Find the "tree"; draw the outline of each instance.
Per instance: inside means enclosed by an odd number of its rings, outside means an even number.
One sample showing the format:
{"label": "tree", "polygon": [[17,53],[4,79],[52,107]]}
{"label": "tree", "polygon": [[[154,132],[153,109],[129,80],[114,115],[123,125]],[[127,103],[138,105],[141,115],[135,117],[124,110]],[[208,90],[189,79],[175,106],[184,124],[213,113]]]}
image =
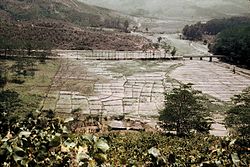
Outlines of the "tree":
{"label": "tree", "polygon": [[125,32],[128,32],[129,25],[129,21],[127,20],[125,20],[124,23],[124,28]]}
{"label": "tree", "polygon": [[14,63],[11,67],[12,72],[16,73],[16,74],[19,78],[22,74],[25,78],[25,76],[34,76],[35,74],[34,67],[36,64],[36,59],[28,58],[27,59],[20,57],[22,58],[18,58],[15,64]]}
{"label": "tree", "polygon": [[159,44],[160,43],[162,39],[162,37],[158,37],[157,39]]}
{"label": "tree", "polygon": [[201,96],[201,92],[193,90],[192,90],[190,85],[184,85],[174,89],[169,93],[165,93],[165,107],[161,112],[160,110],[160,115],[159,120],[164,122],[164,127],[168,130],[176,130],[177,134],[177,135],[188,134],[189,134],[192,129],[196,130],[199,132],[208,132],[210,128],[210,125],[205,118],[209,114],[206,112],[206,108],[204,105],[204,97]]}
{"label": "tree", "polygon": [[4,74],[1,70],[0,72],[0,89],[1,87],[2,91],[7,83],[7,78],[5,74],[5,72]]}
{"label": "tree", "polygon": [[159,49],[160,45],[158,43],[154,43],[152,44],[155,49]]}
{"label": "tree", "polygon": [[162,47],[164,50],[166,55],[170,50],[171,48],[171,45],[166,42],[163,42]]}
{"label": "tree", "polygon": [[177,51],[175,46],[171,52],[171,55],[174,56],[175,56],[175,55]]}
{"label": "tree", "polygon": [[197,24],[188,26],[188,25],[185,26],[182,33],[183,33],[183,34],[187,39],[192,40],[201,40],[202,38],[202,30],[201,32],[202,28],[201,29],[202,25],[199,21]]}
{"label": "tree", "polygon": [[243,136],[248,137],[250,136],[250,87],[246,89],[239,95],[235,95],[233,99],[234,106],[227,112],[226,123],[227,126],[236,130],[239,134]]}
{"label": "tree", "polygon": [[0,88],[3,90],[5,86],[6,85],[8,80],[7,77],[7,65],[6,67],[5,63],[1,63],[0,61]]}
{"label": "tree", "polygon": [[22,106],[22,102],[20,98],[18,93],[13,91],[7,90],[0,92],[0,134],[6,134],[9,129],[9,128],[12,123],[17,121],[17,119],[15,115],[15,112]]}
{"label": "tree", "polygon": [[11,41],[6,38],[1,37],[0,40],[0,49],[3,49],[4,50],[4,54],[5,58],[7,55],[7,51],[10,51],[13,47],[13,45]]}

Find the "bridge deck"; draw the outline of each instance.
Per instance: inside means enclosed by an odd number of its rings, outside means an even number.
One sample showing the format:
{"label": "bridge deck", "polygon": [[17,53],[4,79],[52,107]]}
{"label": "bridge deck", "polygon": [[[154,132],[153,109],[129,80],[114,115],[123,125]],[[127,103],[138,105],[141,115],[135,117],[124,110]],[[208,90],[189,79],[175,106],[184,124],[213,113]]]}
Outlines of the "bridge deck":
{"label": "bridge deck", "polygon": [[150,59],[148,60],[159,59],[174,60],[178,59],[189,58],[220,58],[225,56],[219,55],[189,55],[173,56],[169,54],[165,54],[164,52],[158,51],[153,52],[133,51],[121,51],[101,50],[73,50],[75,51],[56,50],[54,52],[62,57],[82,59],[91,60],[131,60],[135,59],[144,60]]}
{"label": "bridge deck", "polygon": [[[104,50],[54,50],[51,52],[55,54],[52,56],[47,57],[50,58],[69,58],[91,60],[153,60],[162,59],[171,60],[175,60],[187,58],[193,59],[194,58],[201,58],[199,59],[206,58],[210,58],[210,61],[212,61],[212,58],[221,58],[226,56],[220,55],[179,55],[173,56],[169,54],[167,54],[162,51],[150,51],[146,52],[140,51],[124,51]],[[10,56],[8,53],[7,57],[16,57],[20,56],[25,57],[36,57],[35,53],[30,56],[23,56],[26,54],[19,54],[19,50],[15,53],[13,52]],[[2,53],[0,57],[5,57]],[[33,52],[38,52],[39,54],[39,51],[35,51]],[[54,56],[54,55],[58,55],[59,56]]]}

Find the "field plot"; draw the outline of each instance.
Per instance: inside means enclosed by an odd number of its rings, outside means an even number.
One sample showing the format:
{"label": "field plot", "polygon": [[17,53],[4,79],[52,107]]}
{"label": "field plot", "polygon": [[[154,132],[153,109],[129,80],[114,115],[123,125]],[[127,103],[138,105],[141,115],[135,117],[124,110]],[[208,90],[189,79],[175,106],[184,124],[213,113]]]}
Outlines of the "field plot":
{"label": "field plot", "polygon": [[245,77],[237,74],[234,74],[230,69],[223,67],[217,65],[217,64],[204,61],[192,60],[194,61],[185,61],[184,65],[181,67],[173,71],[170,75],[170,77],[174,78],[179,81],[186,84],[189,83],[194,83],[193,88],[211,96],[219,100],[226,102],[230,101],[233,96],[242,92],[242,90],[250,86],[250,78]]}
{"label": "field plot", "polygon": [[62,59],[61,67],[55,77],[54,81],[45,101],[44,109],[51,109],[63,114],[68,114],[77,109],[81,109],[81,114],[86,115],[120,116],[123,115],[127,118],[144,119],[153,118],[158,116],[158,111],[164,107],[164,92],[168,91],[182,83],[194,83],[193,88],[199,90],[208,95],[215,98],[219,101],[228,102],[233,95],[238,94],[250,85],[250,79],[233,73],[230,69],[221,66],[216,63],[212,63],[205,60],[180,60],[176,61],[162,60],[157,60],[153,61],[149,60],[119,60],[114,61],[106,60],[87,60],[74,58],[75,51],[71,53],[67,51],[72,56]]}
{"label": "field plot", "polygon": [[115,116],[124,115],[128,118],[143,118],[154,117],[158,115],[158,111],[164,107],[164,94],[165,90],[171,90],[173,86],[179,85],[174,83],[165,75],[173,69],[181,65],[182,61],[135,61],[131,60],[115,61],[82,60],[70,59],[64,59],[60,69],[56,76],[53,84],[45,102],[44,109],[52,109],[59,113],[70,114],[75,109],[81,109],[82,114],[88,114],[110,116]]}

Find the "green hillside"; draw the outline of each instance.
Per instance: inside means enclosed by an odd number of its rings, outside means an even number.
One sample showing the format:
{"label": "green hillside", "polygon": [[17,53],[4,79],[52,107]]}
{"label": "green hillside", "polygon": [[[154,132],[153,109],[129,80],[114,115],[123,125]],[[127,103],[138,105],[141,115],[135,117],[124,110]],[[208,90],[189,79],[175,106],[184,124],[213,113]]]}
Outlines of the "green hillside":
{"label": "green hillside", "polygon": [[[50,45],[51,48],[70,49],[109,49],[136,50],[140,49],[138,46],[147,41],[143,38],[121,33],[120,31],[124,30],[124,23],[127,18],[115,11],[99,7],[92,6],[75,0],[1,0],[0,5],[0,48],[24,48],[28,45],[33,44],[33,48],[38,48],[43,49],[45,45]],[[107,30],[102,28],[115,28],[120,30],[115,30],[105,31]]]}
{"label": "green hillside", "polygon": [[120,16],[116,13],[114,11],[106,9],[85,4],[76,0],[17,0],[2,0],[0,4],[0,10],[1,20],[16,21],[24,21],[37,20],[54,19],[67,22],[76,24],[82,26],[104,26],[105,21],[113,19]]}

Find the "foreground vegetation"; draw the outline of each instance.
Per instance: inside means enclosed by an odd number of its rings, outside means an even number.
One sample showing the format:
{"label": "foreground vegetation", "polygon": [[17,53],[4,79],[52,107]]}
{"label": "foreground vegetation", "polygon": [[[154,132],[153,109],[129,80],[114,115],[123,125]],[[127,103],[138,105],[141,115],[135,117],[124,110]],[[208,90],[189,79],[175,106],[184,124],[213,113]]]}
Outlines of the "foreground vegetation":
{"label": "foreground vegetation", "polygon": [[[241,150],[246,146],[242,139],[221,138],[212,136],[200,135],[198,134],[187,137],[180,137],[162,134],[154,133],[126,133],[122,134],[118,133],[112,133],[104,137],[108,139],[110,145],[110,149],[108,152],[108,162],[114,166],[123,166],[121,165],[131,166],[197,166],[201,165],[206,166],[247,166],[250,162],[249,154],[247,154],[247,150]],[[249,143],[249,141],[245,141]]]}
{"label": "foreground vegetation", "polygon": [[[56,118],[54,111],[34,111],[26,112],[21,119],[17,120],[10,117],[13,111],[18,112],[18,108],[21,101],[17,93],[8,90],[0,92],[1,96],[0,107],[0,131],[0,165],[5,167],[26,166],[74,166],[99,166],[103,165],[110,166],[219,166],[243,166],[247,167],[250,163],[249,149],[250,143],[247,132],[244,136],[245,138],[235,136],[222,138],[198,133],[190,133],[181,137],[177,135],[154,132],[119,132],[115,133],[111,132],[100,133],[95,136],[87,134],[75,133],[70,131],[75,124],[78,118],[64,119]],[[6,101],[1,100],[7,96],[12,98]],[[245,115],[246,120],[250,115]],[[240,110],[236,110],[241,114]]]}
{"label": "foreground vegetation", "polygon": [[236,134],[240,134],[241,136],[248,137],[249,139],[250,135],[250,87],[243,91],[241,95],[236,95],[233,99],[234,106],[230,109],[229,109],[227,113],[226,122],[227,126],[236,130]]}
{"label": "foreground vegetation", "polygon": [[8,135],[1,135],[0,148],[0,162],[1,166],[9,167],[22,166],[101,166],[102,163],[108,166],[196,166],[200,165],[205,166],[247,166],[250,162],[249,153],[247,149],[250,141],[239,138],[222,138],[198,134],[185,137],[179,137],[170,135],[146,132],[132,132],[99,134],[99,137],[91,135],[79,134],[74,134],[68,130],[70,127],[70,122],[61,120],[45,112],[42,113],[38,112],[33,114],[29,114],[25,120],[12,125],[9,129]]}
{"label": "foreground vegetation", "polygon": [[[160,132],[135,132],[131,131],[115,132],[103,132],[93,135],[81,133],[77,133],[70,130],[75,129],[75,125],[80,125],[78,117],[67,119],[61,119],[54,116],[56,115],[52,110],[41,111],[37,110],[44,94],[46,88],[51,84],[51,80],[58,68],[58,62],[50,61],[46,60],[46,64],[40,62],[35,59],[23,59],[28,63],[23,66],[22,61],[2,60],[0,75],[1,86],[0,97],[0,166],[9,167],[23,166],[25,167],[48,166],[54,167],[67,166],[149,166],[241,166],[247,167],[250,163],[249,148],[250,148],[249,133],[249,109],[250,89],[246,89],[242,94],[235,97],[235,104],[228,112],[227,125],[239,132],[234,136],[222,138],[200,133],[201,132],[207,132],[209,126],[206,121],[204,111],[208,111],[204,108],[203,97],[200,93],[191,89],[190,85],[184,85],[166,94],[166,109],[162,111],[161,119],[166,126],[163,127],[167,130],[175,130],[179,129],[177,135]],[[181,122],[180,126],[176,126],[176,121]],[[180,119],[175,120],[173,116],[178,116]],[[32,64],[30,60],[36,60]],[[193,132],[194,128],[198,132]],[[187,112],[193,114],[184,114]]]}

